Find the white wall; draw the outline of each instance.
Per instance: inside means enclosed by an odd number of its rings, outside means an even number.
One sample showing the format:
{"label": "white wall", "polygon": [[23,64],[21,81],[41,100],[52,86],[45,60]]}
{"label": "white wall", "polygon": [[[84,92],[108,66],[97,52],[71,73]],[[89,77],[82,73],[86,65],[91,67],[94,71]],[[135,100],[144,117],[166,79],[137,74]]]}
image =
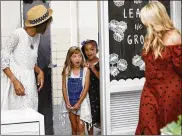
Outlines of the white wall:
{"label": "white wall", "polygon": [[98,43],[98,16],[97,1],[79,1],[78,4],[78,19],[79,35],[79,46],[80,44],[83,40],[89,39],[93,39],[97,41]]}
{"label": "white wall", "polygon": [[57,64],[59,66],[55,68],[53,68],[53,75],[52,77],[53,81],[52,85],[53,89],[53,99],[54,105],[59,105],[62,99],[62,78],[61,74],[66,56],[68,49],[72,46],[80,46],[80,42],[86,39],[93,39],[97,41],[98,41],[98,26],[97,5],[97,1],[50,1],[50,6],[53,10],[53,22],[51,26],[51,31],[52,53],[52,60],[53,64]]}
{"label": "white wall", "polygon": [[53,97],[54,98],[53,101],[54,105],[56,105],[60,103],[62,97],[62,93],[61,89],[62,87],[61,82],[62,80],[61,73],[63,66],[65,58],[67,51],[71,45],[70,46],[71,42],[70,37],[71,37],[70,30],[70,2],[68,1],[51,1],[50,4],[50,6],[53,10],[53,21],[51,27],[51,37],[52,55],[52,62],[53,64],[57,64],[58,67],[52,69],[52,73],[53,73],[52,77]]}
{"label": "white wall", "polygon": [[4,44],[4,40],[5,41],[8,34],[9,33],[16,29],[17,28],[21,26],[20,13],[21,15],[20,8],[20,1],[1,1],[1,41],[2,39],[1,44]]}

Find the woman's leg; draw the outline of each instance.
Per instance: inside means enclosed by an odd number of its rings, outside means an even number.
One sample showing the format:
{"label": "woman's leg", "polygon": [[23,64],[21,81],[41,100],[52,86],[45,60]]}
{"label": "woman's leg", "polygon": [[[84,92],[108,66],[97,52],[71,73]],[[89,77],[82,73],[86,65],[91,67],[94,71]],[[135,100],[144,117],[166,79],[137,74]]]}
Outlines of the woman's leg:
{"label": "woman's leg", "polygon": [[78,134],[81,135],[85,135],[85,124],[81,119],[80,121],[80,117],[81,116],[77,115],[78,127]]}
{"label": "woman's leg", "polygon": [[77,135],[77,115],[73,114],[75,113],[69,112],[69,116],[71,124],[72,131],[72,135]]}

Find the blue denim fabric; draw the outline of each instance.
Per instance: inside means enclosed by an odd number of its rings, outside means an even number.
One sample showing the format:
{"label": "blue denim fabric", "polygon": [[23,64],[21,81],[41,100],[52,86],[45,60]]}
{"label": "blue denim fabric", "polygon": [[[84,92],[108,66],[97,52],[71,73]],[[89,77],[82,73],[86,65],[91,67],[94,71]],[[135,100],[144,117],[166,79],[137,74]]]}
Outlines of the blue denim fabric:
{"label": "blue denim fabric", "polygon": [[83,89],[82,83],[83,73],[83,69],[81,69],[80,72],[80,77],[78,78],[73,78],[69,76],[68,79],[67,87],[68,85],[68,91],[69,99],[71,106],[74,106],[76,104],[80,97],[80,95]]}

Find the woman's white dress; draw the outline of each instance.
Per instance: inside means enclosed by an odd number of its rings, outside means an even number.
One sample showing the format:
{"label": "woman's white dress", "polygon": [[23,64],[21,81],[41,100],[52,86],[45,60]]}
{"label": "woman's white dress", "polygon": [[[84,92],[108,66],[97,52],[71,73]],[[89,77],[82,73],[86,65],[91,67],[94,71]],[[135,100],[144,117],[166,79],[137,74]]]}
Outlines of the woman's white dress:
{"label": "woman's white dress", "polygon": [[[14,31],[14,32],[10,34],[6,42],[3,46],[1,50],[1,110],[10,110],[14,109],[31,108],[35,110],[38,110],[38,95],[35,76],[34,69],[36,62],[37,64],[37,59],[38,55],[37,55],[40,38],[40,36],[38,33],[35,37],[30,37],[23,28],[19,28]],[[3,69],[7,68],[8,66],[17,79],[21,82],[25,89],[25,96],[17,96],[15,92],[13,84],[3,71]],[[32,50],[31,45],[33,45],[33,49]]]}

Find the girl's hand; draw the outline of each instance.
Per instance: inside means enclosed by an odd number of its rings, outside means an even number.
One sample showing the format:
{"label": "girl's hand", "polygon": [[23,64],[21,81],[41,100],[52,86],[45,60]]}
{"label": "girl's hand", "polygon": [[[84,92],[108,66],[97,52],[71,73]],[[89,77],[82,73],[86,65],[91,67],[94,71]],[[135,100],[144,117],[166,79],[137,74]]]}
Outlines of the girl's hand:
{"label": "girl's hand", "polygon": [[89,64],[89,68],[94,72],[98,70],[95,69],[95,65],[93,64]]}
{"label": "girl's hand", "polygon": [[80,104],[78,102],[74,105],[73,110],[79,110],[80,108]]}
{"label": "girl's hand", "polygon": [[70,103],[67,103],[66,106],[67,110],[73,109],[72,108],[72,107]]}
{"label": "girl's hand", "polygon": [[24,90],[25,92],[25,90],[23,86],[19,80],[15,79],[13,82],[14,87],[16,95],[20,96],[24,96],[25,94]]}
{"label": "girl's hand", "polygon": [[93,70],[95,67],[94,65],[90,63],[89,66],[89,68]]}
{"label": "girl's hand", "polygon": [[44,83],[44,74],[42,70],[41,70],[38,75],[37,77],[38,85],[39,86],[40,86],[38,90],[39,92],[42,87],[43,87]]}
{"label": "girl's hand", "polygon": [[99,80],[100,77],[99,72],[96,68],[94,64],[89,64],[89,67],[91,70]]}
{"label": "girl's hand", "polygon": [[89,69],[89,64],[86,62],[84,62],[83,67],[88,67]]}

